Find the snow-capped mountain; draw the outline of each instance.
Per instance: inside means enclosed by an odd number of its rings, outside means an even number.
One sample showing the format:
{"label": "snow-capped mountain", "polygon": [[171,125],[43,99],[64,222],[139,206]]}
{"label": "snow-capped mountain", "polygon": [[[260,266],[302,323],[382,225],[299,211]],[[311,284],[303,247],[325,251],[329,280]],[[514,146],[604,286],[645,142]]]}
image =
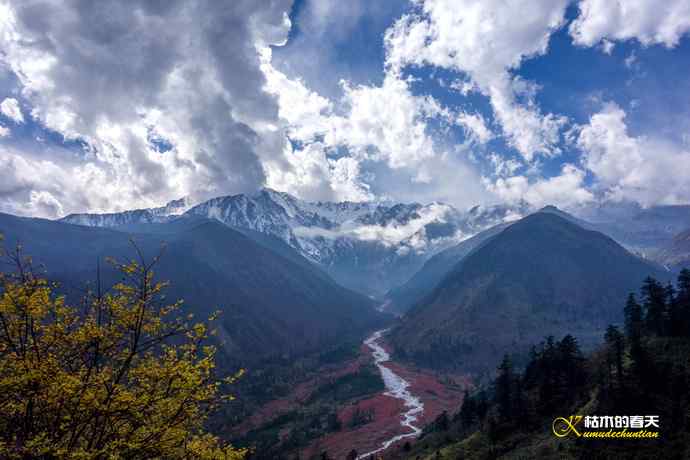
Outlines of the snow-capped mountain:
{"label": "snow-capped mountain", "polygon": [[67,216],[62,220],[76,224],[108,227],[165,221],[182,213],[214,219],[234,228],[247,229],[274,236],[284,241],[308,259],[319,265],[344,286],[378,297],[383,295],[392,287],[404,283],[432,255],[492,225],[520,217],[529,211],[526,206],[477,206],[464,213],[445,203],[420,204],[416,203],[354,202],[310,202],[299,199],[289,194],[268,189],[263,189],[255,194],[241,194],[214,198],[189,208],[187,201],[171,202],[165,207],[108,214],[79,214]]}
{"label": "snow-capped mountain", "polygon": [[115,213],[85,213],[71,214],[60,219],[61,221],[73,224],[97,227],[116,227],[134,224],[149,223],[158,223],[166,221],[183,214],[193,205],[189,198],[184,197],[176,200],[171,201],[161,207],[132,210]]}

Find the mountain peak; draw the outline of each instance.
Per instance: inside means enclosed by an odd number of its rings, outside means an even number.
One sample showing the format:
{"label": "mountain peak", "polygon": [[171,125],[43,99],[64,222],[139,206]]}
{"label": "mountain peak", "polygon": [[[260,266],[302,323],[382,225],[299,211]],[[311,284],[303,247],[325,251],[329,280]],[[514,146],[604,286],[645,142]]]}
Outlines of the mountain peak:
{"label": "mountain peak", "polygon": [[472,212],[461,212],[450,205],[438,202],[427,204],[372,201],[356,202],[317,202],[302,200],[290,194],[266,187],[253,192],[216,197],[192,206],[191,200],[184,198],[172,201],[162,207],[108,214],[84,214],[67,216],[63,221],[87,226],[132,228],[140,224],[167,222],[183,214],[213,219],[233,228],[259,232],[279,239],[313,262],[321,266],[334,278],[347,287],[375,296],[382,296],[392,287],[403,283],[431,256],[488,227],[523,215],[523,209],[516,210],[506,205],[474,208]]}
{"label": "mountain peak", "polygon": [[538,212],[562,212],[559,208],[554,205],[550,205],[550,204],[541,208]]}
{"label": "mountain peak", "polygon": [[522,219],[485,240],[444,276],[431,294],[424,297],[407,315],[394,335],[395,345],[409,355],[426,359],[433,352],[435,362],[442,366],[454,362],[481,370],[507,352],[522,353],[546,335],[562,335],[568,332],[576,332],[585,345],[593,343],[607,325],[621,321],[618,303],[648,275],[662,277],[663,273],[655,266],[631,254],[613,240],[601,233],[583,228],[558,213],[537,212]]}

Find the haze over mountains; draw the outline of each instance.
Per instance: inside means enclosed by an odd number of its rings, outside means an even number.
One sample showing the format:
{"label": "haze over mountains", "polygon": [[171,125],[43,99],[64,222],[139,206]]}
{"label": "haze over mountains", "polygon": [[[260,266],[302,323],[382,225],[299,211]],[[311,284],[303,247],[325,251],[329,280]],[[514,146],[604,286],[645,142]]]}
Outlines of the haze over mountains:
{"label": "haze over mountains", "polygon": [[137,258],[130,238],[149,260],[159,254],[165,244],[160,261],[154,270],[156,279],[171,282],[166,294],[169,300],[184,299],[186,311],[194,313],[197,319],[203,320],[216,310],[222,311],[219,321],[219,335],[229,356],[240,361],[254,360],[279,353],[288,355],[316,350],[323,346],[356,337],[381,323],[383,318],[370,299],[339,286],[329,277],[282,242],[266,237],[261,243],[214,220],[191,216],[156,224],[135,224],[123,231],[104,228],[94,228],[41,219],[22,218],[0,213],[0,231],[4,236],[5,247],[12,248],[20,242],[26,255],[30,255],[36,266],[45,265],[47,278],[59,282],[61,291],[74,296],[81,295],[88,283],[93,289],[96,278],[97,265],[100,261],[102,284],[107,287],[119,279],[118,274],[105,260],[108,256],[124,262]]}
{"label": "haze over mountains", "polygon": [[666,244],[653,255],[654,259],[658,261],[670,269],[681,269],[684,267],[690,266],[690,228],[675,235],[671,241]]}
{"label": "haze over mountains", "polygon": [[[464,213],[444,203],[418,204],[359,202],[309,202],[298,199],[286,193],[265,189],[253,195],[237,195],[214,198],[187,209],[186,214],[215,219],[236,229],[247,229],[277,237],[320,266],[342,285],[380,299],[390,289],[407,281],[430,256],[490,226],[522,216],[530,210],[526,205],[475,207]],[[111,214],[73,214],[62,218],[63,222],[83,225],[114,228],[137,223],[164,222],[184,209],[183,200],[177,200],[181,205]]]}
{"label": "haze over mountains", "polygon": [[648,274],[663,278],[667,273],[655,260],[673,270],[687,261],[687,234],[678,230],[690,227],[690,206],[670,206],[644,209],[624,204],[608,204],[578,211],[578,218],[550,205],[535,213],[526,205],[478,206],[463,212],[443,203],[309,202],[265,188],[256,194],[219,197],[195,204],[184,198],[161,207],[106,214],[72,214],[58,221],[1,216],[0,223],[9,243],[24,241],[26,250],[53,270],[50,275],[71,284],[93,279],[95,259],[107,256],[125,257],[132,252],[127,239],[130,234],[152,256],[164,241],[168,246],[159,273],[172,282],[174,295],[187,299],[205,315],[218,305],[229,312],[223,332],[231,352],[254,350],[259,357],[282,349],[297,353],[364,332],[385,320],[375,308],[405,315],[391,337],[400,354],[423,364],[480,369],[508,349],[519,350],[548,334],[575,333],[586,343],[597,341],[608,322],[620,322],[620,300]]}
{"label": "haze over mountains", "polygon": [[[164,207],[107,214],[73,214],[62,218],[63,222],[99,227],[122,228],[136,224],[168,221],[180,215],[194,215],[216,220],[236,229],[253,232],[249,236],[270,235],[284,242],[308,260],[318,265],[342,285],[384,302],[394,311],[404,311],[416,302],[426,286],[483,239],[478,234],[497,225],[512,222],[536,210],[523,203],[512,205],[479,206],[463,211],[442,203],[421,204],[417,203],[345,202],[306,202],[286,193],[264,189],[252,195],[241,194],[214,198],[196,205],[185,199],[173,201]],[[663,249],[672,242],[675,235],[690,228],[690,206],[660,206],[645,209],[636,204],[607,202],[602,204],[575,209],[577,218],[552,207],[547,209],[586,228],[601,231],[631,251],[665,264]],[[450,248],[456,248],[448,253],[442,252]]]}

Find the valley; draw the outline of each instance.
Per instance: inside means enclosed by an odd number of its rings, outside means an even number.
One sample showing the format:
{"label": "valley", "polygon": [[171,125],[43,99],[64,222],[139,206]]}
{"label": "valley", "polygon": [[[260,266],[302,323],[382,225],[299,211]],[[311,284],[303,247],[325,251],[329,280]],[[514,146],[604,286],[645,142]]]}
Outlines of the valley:
{"label": "valley", "polygon": [[379,448],[360,454],[360,458],[364,458],[386,450],[392,445],[404,439],[413,438],[421,434],[421,429],[417,426],[419,418],[424,411],[424,405],[419,397],[409,391],[410,383],[399,375],[386,365],[390,360],[390,355],[379,343],[387,330],[379,330],[372,335],[363,343],[371,349],[375,364],[379,370],[383,379],[386,389],[384,395],[399,399],[403,401],[404,411],[400,415],[402,419],[400,425],[405,431],[383,442]]}
{"label": "valley", "polygon": [[690,0],[220,0],[0,0],[0,460],[690,460]]}
{"label": "valley", "polygon": [[[256,455],[257,459],[280,458],[320,458],[325,452],[333,459],[344,458],[354,450],[361,456],[377,454],[390,450],[402,448],[406,441],[414,442],[424,426],[430,423],[445,411],[454,411],[460,407],[465,390],[472,387],[471,378],[459,374],[439,373],[392,360],[389,354],[390,350],[382,331],[376,331],[365,340],[354,355],[343,361],[321,366],[285,395],[270,401],[252,410],[252,415],[240,424],[230,429],[232,437],[239,440],[239,445],[262,443]],[[358,377],[370,369],[376,369],[374,377],[380,384],[361,385],[356,383]],[[303,432],[327,420],[331,420],[305,439],[297,441],[295,431]],[[324,413],[333,414],[323,418]]]}
{"label": "valley", "polygon": [[[361,203],[308,203],[276,191],[264,190],[253,196],[222,197],[195,206],[184,200],[163,207],[104,215],[75,215],[56,221],[0,214],[0,228],[6,247],[21,246],[65,298],[75,300],[87,289],[117,283],[117,266],[105,262],[108,258],[154,260],[156,278],[170,283],[169,296],[183,300],[184,313],[203,319],[220,312],[213,344],[218,347],[217,372],[224,376],[245,368],[246,372],[231,388],[234,398],[220,406],[208,421],[208,428],[237,447],[250,449],[252,460],[347,459],[378,457],[407,458],[407,453],[425,448],[438,430],[456,423],[466,397],[493,393],[492,381],[502,356],[510,356],[519,368],[527,364],[531,347],[547,336],[575,335],[584,352],[595,350],[609,324],[623,324],[621,300],[649,276],[667,283],[676,272],[634,252],[622,232],[602,233],[605,223],[586,221],[551,206],[535,211],[502,206],[475,208],[463,212],[441,205]],[[690,222],[690,207],[661,211],[665,225],[635,226],[670,264],[681,265],[686,257],[687,233],[672,234]],[[639,220],[650,221],[647,210]]]}

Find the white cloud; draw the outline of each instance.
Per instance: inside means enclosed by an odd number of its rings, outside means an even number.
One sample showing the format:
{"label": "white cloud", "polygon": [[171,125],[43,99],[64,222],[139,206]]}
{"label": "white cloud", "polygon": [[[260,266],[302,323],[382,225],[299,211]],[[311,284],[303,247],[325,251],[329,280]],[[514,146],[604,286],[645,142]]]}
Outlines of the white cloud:
{"label": "white cloud", "polygon": [[[266,185],[307,199],[356,201],[385,198],[400,200],[444,200],[463,206],[495,197],[541,203],[551,200],[560,204],[587,201],[592,197],[585,184],[586,172],[592,172],[597,188],[614,197],[629,194],[645,203],[690,200],[682,175],[688,170],[670,165],[687,159],[687,150],[662,140],[628,135],[621,108],[608,107],[579,130],[569,129],[567,117],[545,112],[537,105],[538,84],[515,76],[524,60],[547,53],[550,35],[563,24],[568,0],[414,0],[414,9],[390,26],[385,36],[386,59],[383,78],[375,84],[368,78],[339,81],[338,94],[314,91],[314,78],[289,78],[290,68],[274,63],[270,45],[285,44],[291,0],[241,0],[210,6],[202,0],[158,2],[134,1],[105,10],[85,1],[36,0],[31,2],[0,0],[0,62],[17,77],[19,96],[0,102],[0,113],[19,124],[28,116],[68,138],[86,141],[85,151],[47,153],[45,143],[0,150],[0,165],[9,188],[0,188],[0,209],[52,216],[80,210],[107,211],[157,205],[183,195],[205,196],[248,191]],[[611,52],[616,40],[637,39],[644,44],[674,46],[689,27],[687,2],[671,1],[663,8],[650,8],[651,1],[603,2],[584,0],[570,31],[577,43]],[[331,0],[310,3],[299,17],[303,26],[295,40],[308,49],[285,47],[287,57],[310,60],[320,47],[304,45],[310,40],[343,43],[366,15],[368,21],[380,21],[392,7],[376,5],[372,15],[363,0],[347,3]],[[442,84],[464,95],[477,91],[489,98],[493,117],[470,109],[444,106],[432,97],[418,94],[404,68],[429,65],[454,71]],[[564,135],[585,152],[581,166],[567,165],[553,178],[536,177],[543,158],[560,155]],[[501,134],[516,151],[515,158],[485,155],[495,174],[482,182],[468,156],[479,157],[490,140]],[[455,146],[446,135],[450,126],[461,126],[470,142]],[[328,49],[312,63],[326,63],[351,78]],[[46,168],[53,176],[32,175],[34,168]],[[154,141],[169,143],[171,148],[161,153]],[[0,137],[10,136],[10,128],[0,124]],[[625,62],[635,68],[634,53]]]}
{"label": "white cloud", "polygon": [[333,111],[333,105],[331,101],[315,92],[310,90],[301,79],[291,80],[283,73],[274,68],[272,64],[272,48],[263,48],[261,52],[261,68],[266,78],[266,91],[278,97],[279,116],[287,122],[289,126],[291,138],[302,141],[312,140],[315,135],[329,130],[326,117]]}
{"label": "white cloud", "polygon": [[[77,181],[68,180],[71,174],[79,174],[78,169],[66,169],[53,162],[45,160],[39,161],[27,158],[16,152],[0,146],[0,177],[4,177],[0,184],[0,209],[13,214],[44,217],[52,217],[63,211],[60,199],[74,192]],[[107,188],[107,183],[102,185]]]}
{"label": "white cloud", "polygon": [[550,156],[560,153],[558,145],[560,130],[566,120],[562,117],[551,114],[543,114],[529,96],[525,105],[517,100],[525,83],[511,77],[510,70],[518,68],[524,58],[545,53],[551,33],[562,24],[567,0],[514,1],[444,0],[419,1],[420,12],[405,15],[390,28],[386,35],[387,63],[395,71],[409,65],[430,65],[451,69],[467,74],[480,90],[490,98],[495,116],[510,144],[520,152],[526,160],[531,160],[538,154]]}
{"label": "white cloud", "polygon": [[601,111],[593,115],[588,123],[581,130],[576,144],[584,151],[583,165],[595,175],[598,185],[607,198],[618,200],[634,200],[644,205],[687,203],[690,199],[690,152],[686,146],[676,145],[664,140],[642,136],[630,136],[625,121],[625,112],[616,104],[610,103],[605,105]]}
{"label": "white cloud", "polygon": [[437,203],[432,203],[417,210],[419,217],[411,219],[403,224],[393,221],[385,225],[364,224],[354,221],[345,222],[339,227],[335,229],[327,229],[316,227],[298,227],[294,229],[295,236],[312,238],[318,236],[330,239],[336,239],[342,237],[346,237],[363,241],[376,241],[388,246],[393,246],[402,243],[410,250],[423,251],[429,242],[424,236],[425,226],[433,222],[445,223],[453,212],[453,208],[445,204]]}
{"label": "white cloud", "polygon": [[579,4],[579,15],[571,24],[569,30],[576,44],[587,46],[593,46],[603,41],[637,39],[643,45],[663,44],[668,47],[673,47],[677,45],[681,37],[690,30],[690,3],[686,0],[627,0],[623,1],[601,0],[582,0]]}
{"label": "white cloud", "polygon": [[450,88],[460,93],[464,96],[466,96],[470,93],[478,89],[473,81],[469,80],[455,79],[450,83]]}
{"label": "white cloud", "polygon": [[615,46],[615,43],[609,40],[605,39],[601,41],[601,47],[602,51],[606,54],[611,55],[613,50]]}
{"label": "white cloud", "polygon": [[269,165],[267,169],[267,183],[271,188],[288,192],[305,199],[323,201],[367,201],[375,198],[368,186],[363,180],[359,162],[352,157],[330,158],[326,155],[328,147],[318,141],[307,145],[300,149],[292,150],[286,154],[289,168],[280,168]]}
{"label": "white cloud", "polygon": [[[79,151],[81,173],[69,177],[74,181],[82,181],[71,196],[52,194],[62,205],[42,208],[68,212],[89,210],[100,211],[155,205],[186,195],[204,196],[255,190],[266,183],[265,163],[289,165],[283,157],[285,142],[275,97],[267,93],[258,50],[285,42],[290,25],[287,16],[292,0],[213,2],[172,0],[164,2],[135,1],[110,4],[108,8],[85,0],[70,2],[40,0],[3,2],[0,26],[0,60],[16,77],[23,101],[40,124],[69,138],[85,140],[89,147],[83,155]],[[22,156],[37,161],[45,156],[40,145],[25,147]],[[173,145],[170,150],[162,154],[149,141],[152,133]],[[45,186],[33,182],[34,203],[48,203]],[[18,117],[17,107],[6,99],[0,110]],[[57,172],[74,173],[74,165],[61,164]],[[31,204],[29,193],[21,195],[26,206]],[[94,186],[103,180],[108,185]]]}
{"label": "white cloud", "polygon": [[[313,91],[302,80],[290,79],[271,65],[271,52],[263,52],[262,67],[267,79],[266,89],[278,98],[280,116],[287,122],[289,137],[299,144],[294,150],[289,148],[288,167],[267,165],[267,183],[272,188],[286,191],[309,200],[344,200],[359,201],[378,197],[368,182],[375,179],[380,193],[397,199],[432,190],[445,196],[452,186],[456,195],[458,181],[466,181],[467,194],[459,200],[476,199],[481,193],[479,179],[470,167],[444,149],[429,130],[429,121],[435,119],[444,123],[461,125],[480,142],[486,142],[492,135],[480,114],[456,113],[441,106],[434,98],[412,94],[409,81],[392,72],[386,72],[381,85],[351,85],[345,81],[340,82],[343,92],[342,99],[332,101]],[[371,168],[379,170],[376,176],[370,172]]]}
{"label": "white cloud", "polygon": [[582,169],[570,164],[564,164],[559,175],[548,178],[539,178],[532,180],[526,176],[521,175],[495,179],[494,183],[485,178],[487,187],[503,200],[514,203],[524,201],[536,207],[554,204],[567,208],[592,201],[595,196],[584,185],[585,173]]}
{"label": "white cloud", "polygon": [[[427,133],[426,119],[441,115],[441,110],[437,103],[429,97],[420,97],[412,95],[407,82],[389,74],[384,79],[382,86],[363,86],[351,87],[345,84],[345,103],[348,108],[346,116],[334,118],[330,129],[326,134],[326,141],[332,145],[347,145],[358,156],[364,158],[373,158],[384,161],[392,168],[398,168],[414,166],[435,156],[433,141]],[[371,145],[376,148],[375,152],[370,150]]]}
{"label": "white cloud", "polygon": [[513,176],[515,172],[519,169],[521,165],[519,161],[511,158],[507,159],[500,155],[494,152],[491,152],[488,157],[490,162],[494,168],[494,175],[497,177],[508,177]]}
{"label": "white cloud", "polygon": [[494,137],[493,133],[487,126],[483,116],[479,113],[472,114],[464,112],[460,112],[456,118],[456,122],[463,127],[468,135],[479,143],[484,144]]}
{"label": "white cloud", "polygon": [[24,122],[24,118],[18,101],[14,98],[5,98],[0,104],[0,111],[3,115],[12,120],[16,123],[19,124]]}
{"label": "white cloud", "polygon": [[637,57],[635,51],[633,50],[625,59],[624,61],[625,65],[628,69],[632,69],[635,65],[637,61]]}

